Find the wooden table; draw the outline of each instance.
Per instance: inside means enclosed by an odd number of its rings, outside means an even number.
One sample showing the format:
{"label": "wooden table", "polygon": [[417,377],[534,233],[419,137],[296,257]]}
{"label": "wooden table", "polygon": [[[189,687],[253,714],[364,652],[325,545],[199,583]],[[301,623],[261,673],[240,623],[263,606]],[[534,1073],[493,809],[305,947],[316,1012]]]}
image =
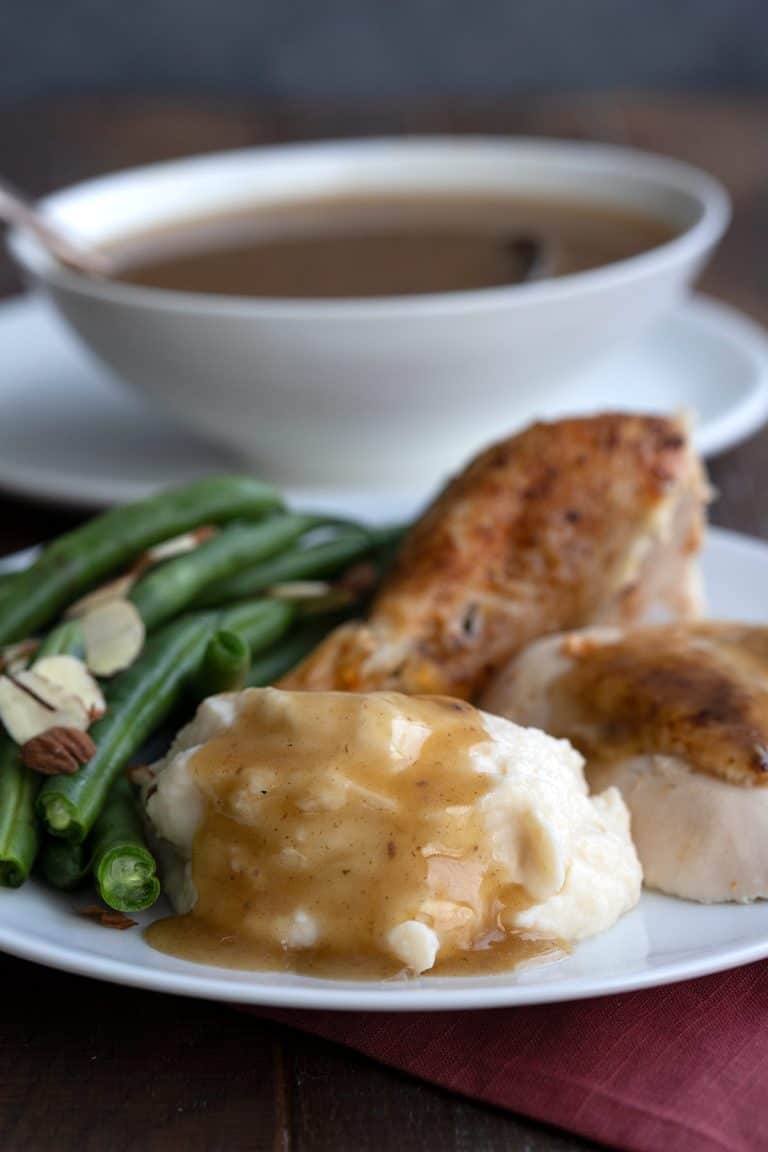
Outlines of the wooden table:
{"label": "wooden table", "polygon": [[[405,1078],[334,1047],[219,1006],[117,988],[0,957],[0,978],[5,989],[0,1014],[0,1147],[6,1152],[183,1149],[338,1150],[411,1152],[416,1149],[550,1152],[590,1147],[583,1141],[457,1098]],[[735,223],[702,282],[703,289],[732,303],[768,325],[768,208],[768,99],[582,96],[571,98],[526,97],[491,106],[439,103],[396,109],[261,107],[249,102],[71,100],[0,111],[0,155],[4,174],[34,194],[114,168],[197,151],[325,136],[437,131],[523,133],[604,140],[673,154],[709,169],[729,186],[735,205]],[[720,496],[711,516],[716,523],[768,537],[768,432],[713,462],[711,472]],[[0,554],[50,536],[77,520],[77,515],[0,496]],[[19,286],[8,263],[0,265],[0,293],[11,293]]]}

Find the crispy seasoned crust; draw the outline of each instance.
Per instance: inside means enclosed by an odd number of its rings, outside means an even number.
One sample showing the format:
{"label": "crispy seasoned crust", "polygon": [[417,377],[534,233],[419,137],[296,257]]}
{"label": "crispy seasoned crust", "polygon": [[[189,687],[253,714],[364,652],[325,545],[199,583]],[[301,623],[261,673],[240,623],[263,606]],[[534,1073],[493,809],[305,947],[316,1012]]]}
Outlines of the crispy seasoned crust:
{"label": "crispy seasoned crust", "polygon": [[537,425],[486,450],[448,485],[407,536],[391,575],[375,601],[368,623],[346,625],[333,634],[283,683],[293,688],[438,692],[472,698],[496,669],[535,637],[597,621],[639,619],[653,600],[666,599],[680,615],[695,608],[688,590],[691,561],[701,542],[707,491],[701,468],[691,450],[684,420],[617,414]]}

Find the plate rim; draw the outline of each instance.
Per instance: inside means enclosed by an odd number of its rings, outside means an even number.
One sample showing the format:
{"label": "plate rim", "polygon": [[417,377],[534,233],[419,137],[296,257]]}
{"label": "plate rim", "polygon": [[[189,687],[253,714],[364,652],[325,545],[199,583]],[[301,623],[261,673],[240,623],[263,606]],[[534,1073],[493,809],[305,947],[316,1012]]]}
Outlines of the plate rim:
{"label": "plate rim", "polygon": [[[262,1007],[359,1012],[418,1012],[473,1010],[530,1006],[585,1000],[665,986],[730,970],[768,957],[768,938],[749,944],[735,944],[695,960],[677,960],[657,969],[648,969],[626,976],[615,974],[598,978],[580,975],[558,983],[481,983],[486,977],[476,977],[477,983],[468,988],[447,977],[432,977],[440,986],[413,981],[393,984],[392,991],[360,983],[351,989],[348,983],[334,989],[330,981],[311,984],[312,977],[303,977],[306,983],[292,984],[274,980],[221,980],[211,976],[139,966],[60,946],[46,946],[0,924],[0,951],[60,971],[127,987],[224,1003]],[[676,898],[653,894],[657,899],[671,902]]]}

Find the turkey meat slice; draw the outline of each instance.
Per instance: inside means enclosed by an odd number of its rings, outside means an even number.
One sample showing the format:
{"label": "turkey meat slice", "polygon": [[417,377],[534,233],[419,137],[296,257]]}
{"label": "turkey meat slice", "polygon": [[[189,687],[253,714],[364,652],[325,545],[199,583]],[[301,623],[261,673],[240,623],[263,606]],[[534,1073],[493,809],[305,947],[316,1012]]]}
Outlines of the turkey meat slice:
{"label": "turkey meat slice", "polygon": [[569,740],[587,757],[587,776],[593,790],[618,785],[630,810],[632,833],[648,886],[701,902],[746,901],[768,896],[768,628],[715,621],[631,629],[599,628],[543,639],[531,645],[494,679],[483,696],[482,708]]}

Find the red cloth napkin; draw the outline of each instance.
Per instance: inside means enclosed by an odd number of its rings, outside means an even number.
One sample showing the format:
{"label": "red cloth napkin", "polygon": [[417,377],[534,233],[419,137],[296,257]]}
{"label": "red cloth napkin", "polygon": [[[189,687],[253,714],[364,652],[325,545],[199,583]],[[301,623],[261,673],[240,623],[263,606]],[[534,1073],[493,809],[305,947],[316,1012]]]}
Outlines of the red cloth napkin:
{"label": "red cloth napkin", "polygon": [[345,1045],[396,1068],[459,1093],[523,1114],[615,1147],[643,1152],[756,1152],[768,1148],[768,964],[763,962],[730,972],[664,988],[568,1004],[474,1012],[411,1014],[258,1011],[261,1015]]}

